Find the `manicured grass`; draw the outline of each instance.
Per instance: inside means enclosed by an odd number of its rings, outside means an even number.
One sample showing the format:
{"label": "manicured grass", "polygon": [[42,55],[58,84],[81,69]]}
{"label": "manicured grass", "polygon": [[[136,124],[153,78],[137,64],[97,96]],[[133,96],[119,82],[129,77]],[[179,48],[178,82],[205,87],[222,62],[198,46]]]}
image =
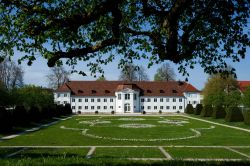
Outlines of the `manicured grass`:
{"label": "manicured grass", "polygon": [[247,155],[250,156],[250,148],[232,148]]}
{"label": "manicured grass", "polygon": [[0,158],[4,158],[8,155],[17,151],[21,149],[22,148],[0,148]]}
{"label": "manicured grass", "polygon": [[166,151],[169,152],[172,157],[176,159],[196,158],[199,159],[213,159],[211,158],[220,159],[222,158],[227,159],[247,159],[247,158],[236,153],[230,151],[226,149],[220,148],[189,148],[191,147],[185,148],[186,147],[182,148],[177,147],[173,148],[165,148]]}
{"label": "manicured grass", "polygon": [[93,156],[95,158],[164,158],[164,156],[160,151],[158,148],[136,148],[132,147],[134,148],[97,148]]}

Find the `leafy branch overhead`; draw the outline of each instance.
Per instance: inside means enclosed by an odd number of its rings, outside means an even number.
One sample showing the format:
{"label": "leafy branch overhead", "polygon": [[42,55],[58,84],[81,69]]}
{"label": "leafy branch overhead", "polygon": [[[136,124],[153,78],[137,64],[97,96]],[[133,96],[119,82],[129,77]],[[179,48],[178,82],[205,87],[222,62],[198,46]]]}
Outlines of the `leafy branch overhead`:
{"label": "leafy branch overhead", "polygon": [[41,55],[48,60],[48,66],[51,67],[61,63],[62,58],[67,58],[67,64],[74,66],[79,61],[84,61],[88,63],[92,73],[99,72],[103,72],[101,65],[106,64],[116,59],[118,54],[122,56],[120,63],[121,68],[125,64],[134,60],[149,59],[148,67],[163,60],[169,60],[179,65],[179,71],[186,76],[188,67],[193,68],[194,64],[199,63],[207,73],[215,73],[223,69],[227,68],[226,60],[231,59],[236,62],[245,57],[246,49],[250,44],[250,35],[248,22],[250,13],[250,4],[248,0],[222,0],[220,1],[180,0],[93,0],[89,1],[85,0],[1,0],[0,8],[1,12],[0,17],[0,49],[4,51],[8,51],[13,54],[13,49],[27,53],[19,61],[28,60],[29,65],[36,59],[36,55]]}

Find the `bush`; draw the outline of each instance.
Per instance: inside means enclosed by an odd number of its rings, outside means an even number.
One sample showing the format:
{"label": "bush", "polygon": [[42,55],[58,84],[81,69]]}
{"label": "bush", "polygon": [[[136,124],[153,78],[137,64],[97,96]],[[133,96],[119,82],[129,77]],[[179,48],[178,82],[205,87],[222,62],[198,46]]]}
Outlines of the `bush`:
{"label": "bush", "polygon": [[115,114],[115,111],[113,110],[112,109],[111,114]]}
{"label": "bush", "polygon": [[32,121],[36,122],[41,120],[42,119],[41,116],[39,109],[37,106],[32,106],[29,111],[28,113],[29,115],[30,121]]}
{"label": "bush", "polygon": [[0,107],[0,132],[7,132],[11,130],[12,129],[11,116],[10,111],[6,110],[4,107]]}
{"label": "bush", "polygon": [[194,113],[194,109],[192,105],[193,104],[187,104],[187,105],[184,112],[187,114],[193,114]]}
{"label": "bush", "polygon": [[203,107],[200,115],[203,117],[211,117],[213,112],[213,110],[212,106],[208,104],[209,105],[206,105]]}
{"label": "bush", "polygon": [[200,115],[203,107],[202,104],[197,104],[195,109],[194,110],[194,114],[196,115]]}
{"label": "bush", "polygon": [[250,125],[250,108],[246,108],[248,109],[245,109],[243,113],[244,121],[245,124]]}
{"label": "bush", "polygon": [[146,111],[143,111],[142,114],[146,114]]}
{"label": "bush", "polygon": [[77,111],[78,114],[81,114],[81,111]]}
{"label": "bush", "polygon": [[73,113],[72,110],[71,105],[67,103],[66,105],[65,103],[64,110],[64,115],[71,115]]}
{"label": "bush", "polygon": [[212,117],[216,118],[217,119],[221,118],[225,118],[226,114],[225,110],[223,106],[214,106],[213,108],[213,112]]}
{"label": "bush", "polygon": [[159,110],[159,114],[162,114],[162,110]]}
{"label": "bush", "polygon": [[239,122],[244,120],[242,112],[239,107],[228,107],[226,110],[226,115],[225,120],[229,122]]}
{"label": "bush", "polygon": [[27,111],[24,106],[20,105],[21,106],[16,106],[12,113],[12,117],[13,125],[16,126],[24,126],[28,125],[30,121]]}
{"label": "bush", "polygon": [[95,110],[95,114],[98,114],[100,112],[96,111]]}
{"label": "bush", "polygon": [[179,109],[176,113],[180,113]]}

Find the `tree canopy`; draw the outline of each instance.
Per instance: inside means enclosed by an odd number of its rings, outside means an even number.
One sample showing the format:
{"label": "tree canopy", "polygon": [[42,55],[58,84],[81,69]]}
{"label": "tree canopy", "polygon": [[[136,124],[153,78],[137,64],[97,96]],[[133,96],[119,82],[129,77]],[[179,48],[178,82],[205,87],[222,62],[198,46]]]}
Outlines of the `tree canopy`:
{"label": "tree canopy", "polygon": [[[100,72],[103,73],[102,64],[106,64],[121,56],[119,67],[124,67],[126,62],[141,59],[145,59],[149,60],[148,66],[150,67],[155,63],[166,60],[179,64],[179,71],[184,75],[188,75],[187,70],[188,67],[193,68],[196,63],[199,63],[206,73],[215,73],[227,67],[227,59],[238,61],[246,56],[246,49],[250,44],[249,26],[248,22],[250,13],[250,2],[247,0],[229,0],[211,1],[189,0],[95,0],[89,1],[85,0],[1,0],[0,7],[0,50],[8,51],[13,55],[15,49],[25,53],[20,62],[26,60],[29,66],[39,55],[48,60],[48,66],[52,67],[56,64],[62,64],[62,59],[67,58],[66,64],[74,66],[79,61],[86,61],[92,73]],[[0,59],[4,58],[2,55]]]}
{"label": "tree canopy", "polygon": [[158,67],[156,74],[154,76],[154,80],[157,81],[174,81],[176,76],[175,71],[174,73],[173,67],[172,69],[169,63],[164,63],[159,69]]}

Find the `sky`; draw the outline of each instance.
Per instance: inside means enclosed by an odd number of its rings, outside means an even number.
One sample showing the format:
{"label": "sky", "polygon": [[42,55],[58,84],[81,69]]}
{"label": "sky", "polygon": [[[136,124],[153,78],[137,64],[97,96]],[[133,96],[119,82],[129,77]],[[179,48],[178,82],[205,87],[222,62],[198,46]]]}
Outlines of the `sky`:
{"label": "sky", "polygon": [[[38,57],[36,61],[30,66],[26,65],[24,61],[21,65],[24,71],[24,84],[31,84],[39,86],[47,87],[48,85],[46,78],[46,75],[50,73],[50,69],[47,65],[47,61],[41,57]],[[247,48],[246,58],[237,63],[233,63],[229,61],[228,62],[231,66],[235,68],[238,80],[250,80],[250,48]],[[197,64],[194,69],[187,70],[190,75],[187,81],[200,90],[202,90],[207,80],[208,75],[204,73],[202,68]],[[120,70],[118,68],[118,61],[116,60],[104,67],[105,75],[106,80],[118,80],[120,74]],[[92,76],[91,76],[89,71],[85,64],[81,63],[76,66],[76,69],[84,71],[88,75],[84,77],[83,76],[75,73],[70,76],[70,80],[97,80]],[[147,69],[145,61],[143,61],[139,64],[143,64],[144,67],[151,81],[153,79],[156,72],[157,68],[159,68],[161,64],[155,65],[148,69]],[[176,74],[176,80],[185,80],[186,77],[182,77],[177,70],[178,66],[174,64],[169,61],[165,61],[169,63],[174,70]],[[18,58],[22,56],[22,53],[16,51],[13,60],[17,61]],[[70,69],[67,65],[63,66],[68,70]]]}

